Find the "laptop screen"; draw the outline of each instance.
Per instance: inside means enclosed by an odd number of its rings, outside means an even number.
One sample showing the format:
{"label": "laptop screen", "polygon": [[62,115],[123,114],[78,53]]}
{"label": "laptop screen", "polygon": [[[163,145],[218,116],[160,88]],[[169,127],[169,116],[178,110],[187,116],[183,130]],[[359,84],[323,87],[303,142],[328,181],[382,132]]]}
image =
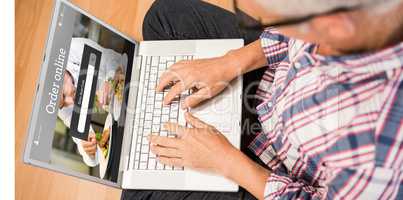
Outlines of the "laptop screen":
{"label": "laptop screen", "polygon": [[128,86],[130,80],[135,49],[135,43],[125,37],[103,25],[97,20],[87,16],[69,4],[62,1],[57,1],[48,43],[45,61],[46,72],[42,72],[41,85],[38,95],[31,122],[31,131],[32,139],[30,144],[29,159],[47,164],[53,168],[73,175],[99,178],[116,183],[118,179],[119,166],[123,134],[123,127],[125,120],[125,106],[127,102]]}

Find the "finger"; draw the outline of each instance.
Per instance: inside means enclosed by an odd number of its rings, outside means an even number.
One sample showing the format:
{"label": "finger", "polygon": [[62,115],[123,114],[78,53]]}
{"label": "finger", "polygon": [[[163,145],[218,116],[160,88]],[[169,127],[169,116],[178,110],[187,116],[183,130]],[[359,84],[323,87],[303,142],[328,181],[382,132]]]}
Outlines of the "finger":
{"label": "finger", "polygon": [[95,156],[95,151],[91,152],[86,152],[88,155],[92,157]]}
{"label": "finger", "polygon": [[87,143],[83,143],[82,146],[85,148],[96,148],[96,144],[93,144],[89,142],[85,142]]}
{"label": "finger", "polygon": [[183,159],[177,158],[160,157],[158,157],[157,160],[159,162],[166,165],[171,166],[179,167],[183,167]]}
{"label": "finger", "polygon": [[182,156],[178,150],[179,149],[174,148],[164,147],[163,146],[151,145],[150,150],[151,148],[151,152],[158,156],[160,156],[172,158],[181,158]]}
{"label": "finger", "polygon": [[88,134],[88,141],[92,141],[90,140],[95,139],[96,136],[95,133],[91,132]]}
{"label": "finger", "polygon": [[95,140],[96,142],[96,137],[95,133],[91,133],[93,132],[89,133],[87,141],[83,141],[86,143],[94,143]]}
{"label": "finger", "polygon": [[209,127],[209,125],[199,119],[191,114],[190,112],[186,112],[185,114],[185,118],[186,122],[190,124],[191,125],[193,126],[191,127],[198,128],[205,128]]}
{"label": "finger", "polygon": [[185,127],[179,125],[175,123],[168,123],[164,124],[164,129],[170,132],[175,133],[178,137],[182,137],[185,133],[186,134],[189,129],[188,129]]}
{"label": "finger", "polygon": [[87,153],[87,154],[91,155],[95,155],[96,151],[96,149],[91,149],[86,151]]}
{"label": "finger", "polygon": [[173,99],[182,93],[186,88],[182,81],[178,81],[180,82],[175,83],[168,92],[164,98],[163,104],[164,103],[166,105],[170,103]]}
{"label": "finger", "polygon": [[93,146],[89,146],[82,148],[86,151],[84,152],[91,153],[95,153],[96,151],[96,146],[95,145]]}
{"label": "finger", "polygon": [[82,146],[85,148],[91,147],[96,145],[92,144],[94,143],[89,142],[85,141],[87,142],[82,142]]}
{"label": "finger", "polygon": [[206,87],[204,87],[191,95],[185,98],[183,105],[182,103],[182,108],[190,108],[194,107],[200,103],[201,102],[210,98],[211,98],[211,94],[209,89]]}
{"label": "finger", "polygon": [[148,139],[151,144],[163,146],[168,147],[175,148],[179,147],[180,143],[180,140],[177,138],[171,138],[163,136],[158,136],[152,135],[148,137]]}
{"label": "finger", "polygon": [[95,135],[94,137],[90,137],[87,143],[90,145],[92,145],[96,144],[96,140]]}
{"label": "finger", "polygon": [[162,92],[170,83],[178,80],[179,74],[173,70],[166,70],[161,76],[158,84],[156,88],[157,93],[158,92]]}

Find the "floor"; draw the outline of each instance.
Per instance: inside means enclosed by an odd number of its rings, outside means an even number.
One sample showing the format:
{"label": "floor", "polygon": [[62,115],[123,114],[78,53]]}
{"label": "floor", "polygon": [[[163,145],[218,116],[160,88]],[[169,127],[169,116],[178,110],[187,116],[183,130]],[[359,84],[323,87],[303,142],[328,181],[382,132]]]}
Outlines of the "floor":
{"label": "floor", "polygon": [[[15,90],[16,136],[16,145],[15,149],[16,157],[15,163],[16,169],[16,200],[56,199],[60,200],[91,199],[103,200],[110,199],[119,199],[121,190],[63,175],[23,164],[21,157],[26,135],[33,99],[36,79],[39,73],[43,50],[51,17],[54,0],[16,0],[16,24],[15,56],[16,61],[15,72]],[[141,40],[141,27],[143,16],[153,1],[154,0],[72,0],[75,4],[126,34],[138,40]],[[229,9],[233,7],[232,0],[209,0],[209,2],[216,4]]]}

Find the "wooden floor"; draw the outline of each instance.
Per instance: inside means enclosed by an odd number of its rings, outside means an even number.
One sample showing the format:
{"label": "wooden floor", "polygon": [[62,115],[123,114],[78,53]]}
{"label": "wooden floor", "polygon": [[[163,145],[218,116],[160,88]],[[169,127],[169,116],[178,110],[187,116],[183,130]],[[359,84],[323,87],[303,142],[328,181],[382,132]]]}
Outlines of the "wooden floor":
{"label": "wooden floor", "polygon": [[[113,188],[67,176],[23,164],[21,158],[23,147],[25,143],[26,133],[32,105],[36,80],[40,70],[41,58],[51,17],[54,0],[16,0],[16,38],[15,43],[16,47],[15,54],[16,63],[15,92],[16,141],[16,145],[15,149],[16,157],[15,163],[16,169],[16,200],[38,200],[55,199],[59,200],[90,199],[102,200],[107,199],[119,199],[121,191]],[[143,17],[153,0],[72,0],[75,4],[128,35],[139,40],[142,38],[141,33],[141,26]],[[232,9],[232,0],[210,0],[208,1],[230,9]]]}

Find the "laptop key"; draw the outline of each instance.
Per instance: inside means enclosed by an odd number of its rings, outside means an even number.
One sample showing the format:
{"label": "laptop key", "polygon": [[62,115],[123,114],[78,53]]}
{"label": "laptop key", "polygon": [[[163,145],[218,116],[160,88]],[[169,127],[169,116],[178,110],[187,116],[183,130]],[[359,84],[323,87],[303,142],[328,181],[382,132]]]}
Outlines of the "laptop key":
{"label": "laptop key", "polygon": [[159,170],[163,170],[164,169],[164,165],[159,162],[157,162],[157,167],[155,167]]}
{"label": "laptop key", "polygon": [[140,162],[140,164],[139,169],[142,170],[148,169],[147,168],[147,163],[145,162]]}
{"label": "laptop key", "polygon": [[133,167],[133,169],[150,170],[181,170],[181,168],[176,168],[172,166],[166,166],[157,162],[157,156],[150,152],[149,143],[147,136],[151,134],[154,134],[166,137],[175,137],[177,136],[162,129],[163,124],[169,121],[174,122],[178,122],[179,110],[179,103],[183,99],[184,95],[179,95],[168,105],[164,106],[162,103],[164,97],[169,90],[167,89],[162,92],[156,92],[155,89],[159,79],[166,69],[168,68],[176,62],[189,59],[188,56],[179,56],[175,57],[169,56],[171,57],[146,57],[142,63],[142,67],[145,73],[142,73],[140,78],[144,82],[143,89],[139,91],[138,98],[140,103],[137,105],[135,122],[137,138],[132,140],[136,140],[136,146],[133,150],[136,152],[130,155],[135,156]]}
{"label": "laptop key", "polygon": [[148,163],[148,167],[146,168],[151,169],[155,169],[156,167],[156,160],[151,158],[149,158]]}

